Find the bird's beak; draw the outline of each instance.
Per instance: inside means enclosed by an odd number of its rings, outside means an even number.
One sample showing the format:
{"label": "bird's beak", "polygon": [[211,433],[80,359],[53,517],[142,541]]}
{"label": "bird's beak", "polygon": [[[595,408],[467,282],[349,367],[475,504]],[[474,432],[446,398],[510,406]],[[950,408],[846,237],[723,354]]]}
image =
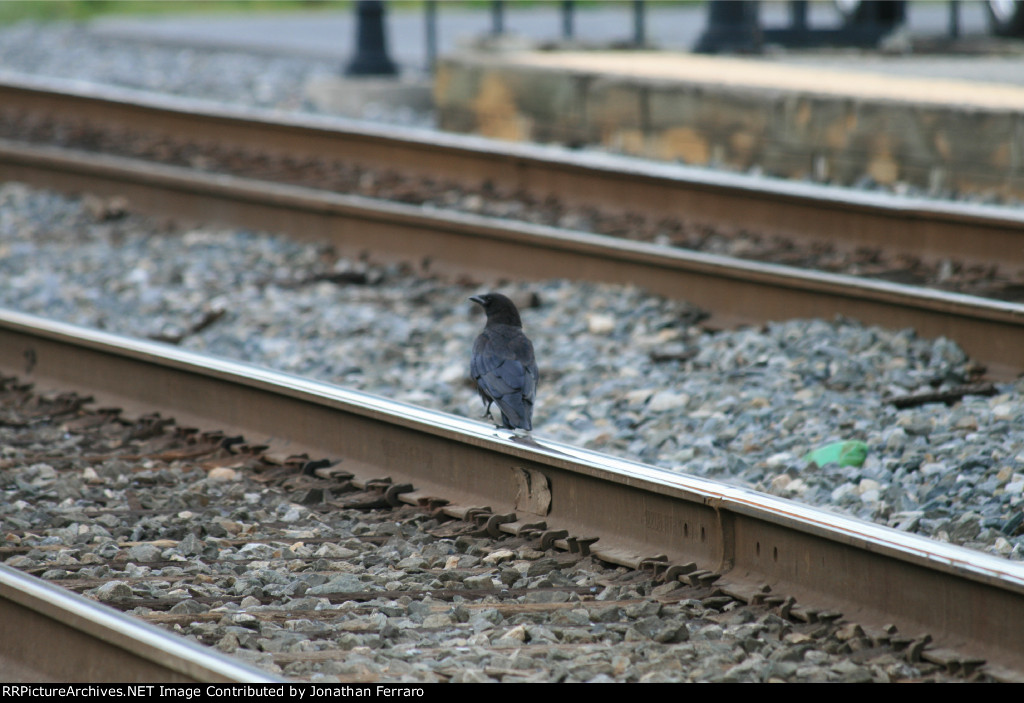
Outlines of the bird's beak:
{"label": "bird's beak", "polygon": [[481,296],[473,296],[469,298],[469,300],[483,306],[486,304]]}

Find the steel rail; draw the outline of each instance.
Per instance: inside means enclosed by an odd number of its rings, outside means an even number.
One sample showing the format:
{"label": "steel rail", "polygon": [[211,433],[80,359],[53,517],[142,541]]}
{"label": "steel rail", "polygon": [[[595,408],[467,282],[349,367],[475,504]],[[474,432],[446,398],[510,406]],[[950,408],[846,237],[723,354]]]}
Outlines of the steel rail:
{"label": "steel rail", "polygon": [[408,483],[400,499],[408,503],[452,503],[448,509],[461,516],[471,507],[486,505],[507,533],[543,521],[540,529],[566,529],[563,539],[568,546],[587,544],[596,557],[636,568],[656,563],[671,576],[698,567],[721,575],[717,585],[744,600],[771,594],[796,598],[795,612],[810,617],[819,609],[840,610],[847,619],[869,625],[895,624],[912,638],[928,634],[946,661],[987,660],[990,673],[1009,679],[1024,677],[1024,565],[716,482],[673,473],[539,438],[525,439],[481,423],[275,371],[7,311],[0,311],[0,371],[34,382],[39,389],[73,390],[94,396],[98,403],[140,413],[161,410],[182,425],[242,433],[249,443],[267,444],[276,452],[304,451],[314,458],[330,458],[365,483],[387,477],[396,485]]}
{"label": "steel rail", "polygon": [[1024,305],[873,280],[748,261],[603,236],[377,200],[121,158],[50,147],[31,147],[0,140],[0,177],[68,191],[127,197],[136,210],[187,220],[212,221],[284,233],[299,238],[332,244],[340,254],[356,257],[368,254],[375,259],[418,263],[432,273],[465,274],[483,280],[569,278],[638,285],[656,294],[685,299],[714,313],[720,325],[802,317],[832,317],[838,314],[890,328],[914,327],[922,336],[955,338],[973,358],[987,365],[994,376],[1010,377],[1024,368]]}
{"label": "steel rail", "polygon": [[273,683],[281,680],[246,664],[64,589],[0,564],[0,681],[11,682],[234,683]]}
{"label": "steel rail", "polygon": [[800,240],[823,242],[847,249],[871,247],[933,261],[947,259],[1016,269],[1024,264],[1024,213],[1016,209],[890,195],[723,172],[614,155],[499,141],[420,129],[374,126],[354,120],[252,109],[79,82],[0,72],[0,104],[4,111],[40,112],[77,124],[88,123],[123,134],[163,135],[185,140],[200,140],[254,152],[329,159],[476,186],[486,181],[506,190],[530,193],[542,199],[552,194],[567,204],[729,225]]}

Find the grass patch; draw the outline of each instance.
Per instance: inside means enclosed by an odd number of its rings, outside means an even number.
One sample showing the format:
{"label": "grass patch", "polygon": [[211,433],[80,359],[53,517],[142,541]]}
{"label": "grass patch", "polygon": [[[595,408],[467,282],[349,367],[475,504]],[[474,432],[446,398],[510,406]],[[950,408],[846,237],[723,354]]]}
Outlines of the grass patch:
{"label": "grass patch", "polygon": [[347,0],[118,0],[2,0],[0,4],[0,24],[8,24],[28,20],[43,22],[58,21],[85,21],[99,16],[115,14],[145,16],[211,14],[232,14],[330,9],[335,10],[349,10],[352,3]]}
{"label": "grass patch", "polygon": [[[214,14],[238,14],[268,12],[294,12],[324,10],[339,11],[352,11],[353,0],[0,0],[0,25],[29,20],[41,22],[70,21],[85,21],[99,16],[112,14],[144,16]],[[491,3],[487,0],[439,0],[438,9],[441,14],[447,9],[470,9],[481,12],[490,12]],[[423,0],[385,0],[389,11],[423,11]],[[507,10],[538,5],[558,6],[562,3],[552,0],[505,0]],[[659,0],[647,3],[648,7],[687,4],[694,0]],[[607,0],[579,0],[575,5],[580,9],[604,5]],[[617,2],[619,6],[628,2]]]}

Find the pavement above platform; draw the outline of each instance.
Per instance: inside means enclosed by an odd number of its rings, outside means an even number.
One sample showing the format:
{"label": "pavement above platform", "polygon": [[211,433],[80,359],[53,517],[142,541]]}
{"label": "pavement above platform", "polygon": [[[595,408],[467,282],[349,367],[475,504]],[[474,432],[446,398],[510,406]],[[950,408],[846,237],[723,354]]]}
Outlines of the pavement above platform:
{"label": "pavement above platform", "polygon": [[[339,68],[353,55],[357,28],[352,10],[303,12],[186,15],[154,18],[112,15],[91,21],[88,28],[97,35],[114,40],[161,42],[197,46],[244,49],[319,56],[339,61]],[[758,60],[788,64],[872,71],[896,75],[974,79],[1024,85],[1024,42],[1017,49],[991,54],[958,51],[954,54],[850,51],[840,49],[819,51],[769,51]],[[645,14],[646,37],[650,48],[675,51],[689,51],[704,31],[707,11],[703,3],[682,5],[647,2]],[[575,39],[583,46],[600,48],[629,41],[632,31],[631,2],[609,2],[581,7],[575,13]],[[412,9],[388,11],[386,35],[390,57],[407,73],[427,73],[426,25],[424,12]],[[491,31],[491,17],[486,8],[442,1],[437,12],[437,47],[441,56],[465,47]],[[511,6],[506,9],[504,27],[509,34],[534,45],[559,43],[562,25],[557,3],[550,2],[531,7]],[[948,8],[945,2],[910,2],[904,36],[911,38],[942,38],[948,30]],[[981,2],[960,2],[962,46],[989,36],[986,13]],[[840,18],[829,2],[810,2],[809,15],[811,27],[836,27]],[[787,21],[787,2],[762,3],[762,26],[783,26]]]}

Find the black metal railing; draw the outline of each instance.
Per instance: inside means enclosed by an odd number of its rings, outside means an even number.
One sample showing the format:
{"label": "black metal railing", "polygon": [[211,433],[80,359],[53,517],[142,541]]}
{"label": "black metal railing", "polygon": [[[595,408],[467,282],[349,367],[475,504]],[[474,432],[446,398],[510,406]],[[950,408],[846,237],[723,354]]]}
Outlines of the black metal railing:
{"label": "black metal railing", "polygon": [[[873,46],[906,20],[906,0],[871,0],[853,4],[838,27],[812,27],[808,19],[809,0],[793,0],[789,1],[788,26],[763,27],[760,16],[761,3],[756,0],[713,0],[706,3],[706,27],[694,47],[695,51],[709,53],[759,51],[766,43],[798,47],[827,46]],[[359,0],[354,4],[357,15],[356,52],[345,68],[348,75],[394,75],[397,71],[387,52],[385,32],[386,3],[381,0]],[[426,64],[432,70],[438,55],[438,34],[439,8],[453,3],[424,0]],[[632,19],[632,35],[622,43],[628,46],[642,47],[647,45],[647,11],[649,3],[642,0],[629,1]],[[575,40],[577,3],[572,0],[558,2],[562,38],[566,41]],[[503,36],[507,30],[507,2],[494,0],[488,4],[491,37]],[[949,36],[956,37],[960,34],[960,1],[949,0]]]}

